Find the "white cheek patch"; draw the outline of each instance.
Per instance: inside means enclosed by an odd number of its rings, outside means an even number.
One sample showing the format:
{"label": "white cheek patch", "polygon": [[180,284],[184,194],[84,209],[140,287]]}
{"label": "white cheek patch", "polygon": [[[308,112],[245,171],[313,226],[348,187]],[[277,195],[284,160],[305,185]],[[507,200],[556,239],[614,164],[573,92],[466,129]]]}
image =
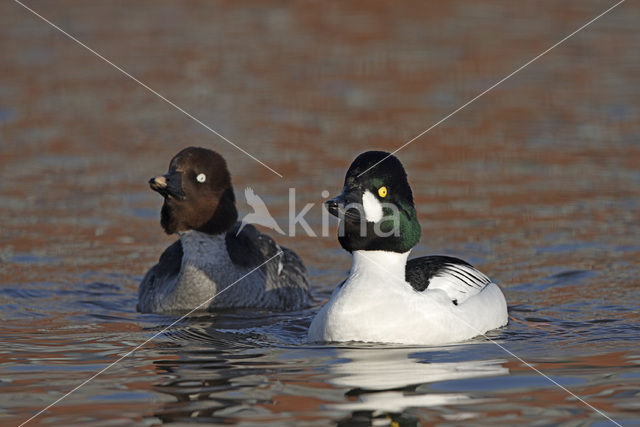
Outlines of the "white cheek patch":
{"label": "white cheek patch", "polygon": [[364,209],[365,217],[368,222],[373,222],[375,223],[379,221],[383,218],[383,212],[382,205],[379,201],[370,191],[366,190],[362,197],[362,204]]}

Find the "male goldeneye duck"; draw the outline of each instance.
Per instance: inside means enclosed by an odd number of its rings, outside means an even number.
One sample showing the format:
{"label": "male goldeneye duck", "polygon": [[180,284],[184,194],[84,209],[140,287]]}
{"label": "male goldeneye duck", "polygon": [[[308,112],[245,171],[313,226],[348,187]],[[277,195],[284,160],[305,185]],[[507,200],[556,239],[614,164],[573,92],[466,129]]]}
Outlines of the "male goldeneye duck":
{"label": "male goldeneye duck", "polygon": [[349,276],[335,291],[313,320],[308,333],[309,340],[316,342],[362,341],[413,344],[443,344],[466,340],[507,324],[508,318],[506,301],[499,287],[486,276],[468,263],[456,258],[444,256],[428,256],[407,260],[411,249],[418,243],[421,233],[411,191],[404,168],[397,158],[385,152],[369,151],[358,156],[347,171],[342,194],[326,202],[328,211],[340,219],[339,242],[344,249],[352,253],[353,261]]}
{"label": "male goldeneye duck", "polygon": [[287,248],[279,246],[268,236],[259,232],[251,225],[238,222],[233,189],[225,161],[218,153],[204,148],[188,147],[174,156],[165,175],[149,179],[150,187],[164,197],[161,213],[161,225],[167,234],[178,234],[180,238],[166,249],[157,263],[146,274],[139,287],[137,309],[142,312],[168,312],[192,310],[217,294],[202,310],[222,308],[249,307],[283,310],[293,310],[308,306],[311,300],[305,267],[298,256]]}

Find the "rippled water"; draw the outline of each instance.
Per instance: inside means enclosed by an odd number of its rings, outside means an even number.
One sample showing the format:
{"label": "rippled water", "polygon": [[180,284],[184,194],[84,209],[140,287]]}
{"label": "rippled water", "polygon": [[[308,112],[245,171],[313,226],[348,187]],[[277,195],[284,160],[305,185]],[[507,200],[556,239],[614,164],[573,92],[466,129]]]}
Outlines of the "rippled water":
{"label": "rippled water", "polygon": [[615,3],[596,1],[392,3],[343,4],[303,2],[295,5],[215,2],[32,2],[28,5],[284,175],[279,178],[40,20],[15,2],[0,5],[0,343],[0,425],[19,425],[107,366],[111,367],[31,421],[28,425],[140,425],[197,423],[267,425],[615,425],[640,425],[640,266],[640,58],[640,7],[627,1],[398,153],[410,174],[424,236],[413,254],[444,253],[469,260],[501,284],[510,306],[510,325],[469,342],[435,348],[355,344],[311,345],[304,340],[311,317],[349,270],[349,256],[337,245],[333,221],[329,236],[309,237],[299,225],[294,236],[278,240],[300,253],[309,268],[317,302],[309,311],[281,313],[246,310],[193,316],[168,328],[177,318],[135,313],[137,283],[173,238],[163,235],[158,222],[161,199],[145,185],[148,178],[165,170],[171,156],[185,145],[204,145],[220,151],[230,164],[241,214],[249,212],[241,191],[249,185],[262,197],[282,227],[287,229],[289,188],[296,188],[296,211],[314,202],[306,219],[318,235],[322,230],[321,192],[338,193],[346,167],[359,152],[372,148],[394,150]]}

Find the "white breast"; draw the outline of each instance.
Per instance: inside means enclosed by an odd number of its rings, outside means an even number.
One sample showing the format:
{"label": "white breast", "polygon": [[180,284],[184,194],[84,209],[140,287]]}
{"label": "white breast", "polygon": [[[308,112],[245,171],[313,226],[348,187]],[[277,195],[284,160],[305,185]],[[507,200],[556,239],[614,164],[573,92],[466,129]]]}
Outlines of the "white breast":
{"label": "white breast", "polygon": [[380,251],[355,251],[351,273],[343,286],[335,291],[330,300],[317,314],[310,327],[308,337],[310,341],[355,341],[415,344],[441,344],[465,340],[507,324],[507,309],[505,299],[497,285],[491,283],[478,293],[457,306],[453,304],[447,293],[440,289],[428,289],[419,293],[405,281],[406,260],[409,252],[402,254]]}

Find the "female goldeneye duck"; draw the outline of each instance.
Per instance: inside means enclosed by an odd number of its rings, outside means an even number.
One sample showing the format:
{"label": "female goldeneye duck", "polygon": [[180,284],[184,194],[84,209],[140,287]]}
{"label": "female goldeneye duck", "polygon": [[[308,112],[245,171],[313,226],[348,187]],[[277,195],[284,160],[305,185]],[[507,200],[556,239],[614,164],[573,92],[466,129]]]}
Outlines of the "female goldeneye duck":
{"label": "female goldeneye duck", "polygon": [[456,258],[444,256],[428,256],[407,260],[410,251],[418,243],[421,233],[411,191],[404,168],[397,158],[385,152],[369,151],[358,156],[347,171],[342,194],[326,202],[328,211],[340,219],[339,241],[342,247],[354,255],[350,275],[335,291],[313,320],[308,333],[309,340],[315,342],[361,341],[412,344],[442,344],[466,340],[507,324],[508,318],[506,301],[499,287],[486,276],[468,263]]}
{"label": "female goldeneye duck", "polygon": [[225,161],[218,153],[204,148],[189,147],[179,152],[171,161],[167,174],[149,179],[150,187],[164,197],[161,213],[161,225],[167,234],[178,234],[180,238],[165,250],[158,263],[147,272],[139,287],[137,309],[142,312],[175,312],[192,310],[216,295],[202,310],[209,310],[221,308],[250,307],[283,310],[293,310],[308,306],[312,300],[304,265],[294,251],[278,245],[268,236],[259,232],[251,225],[238,223],[233,189]]}

